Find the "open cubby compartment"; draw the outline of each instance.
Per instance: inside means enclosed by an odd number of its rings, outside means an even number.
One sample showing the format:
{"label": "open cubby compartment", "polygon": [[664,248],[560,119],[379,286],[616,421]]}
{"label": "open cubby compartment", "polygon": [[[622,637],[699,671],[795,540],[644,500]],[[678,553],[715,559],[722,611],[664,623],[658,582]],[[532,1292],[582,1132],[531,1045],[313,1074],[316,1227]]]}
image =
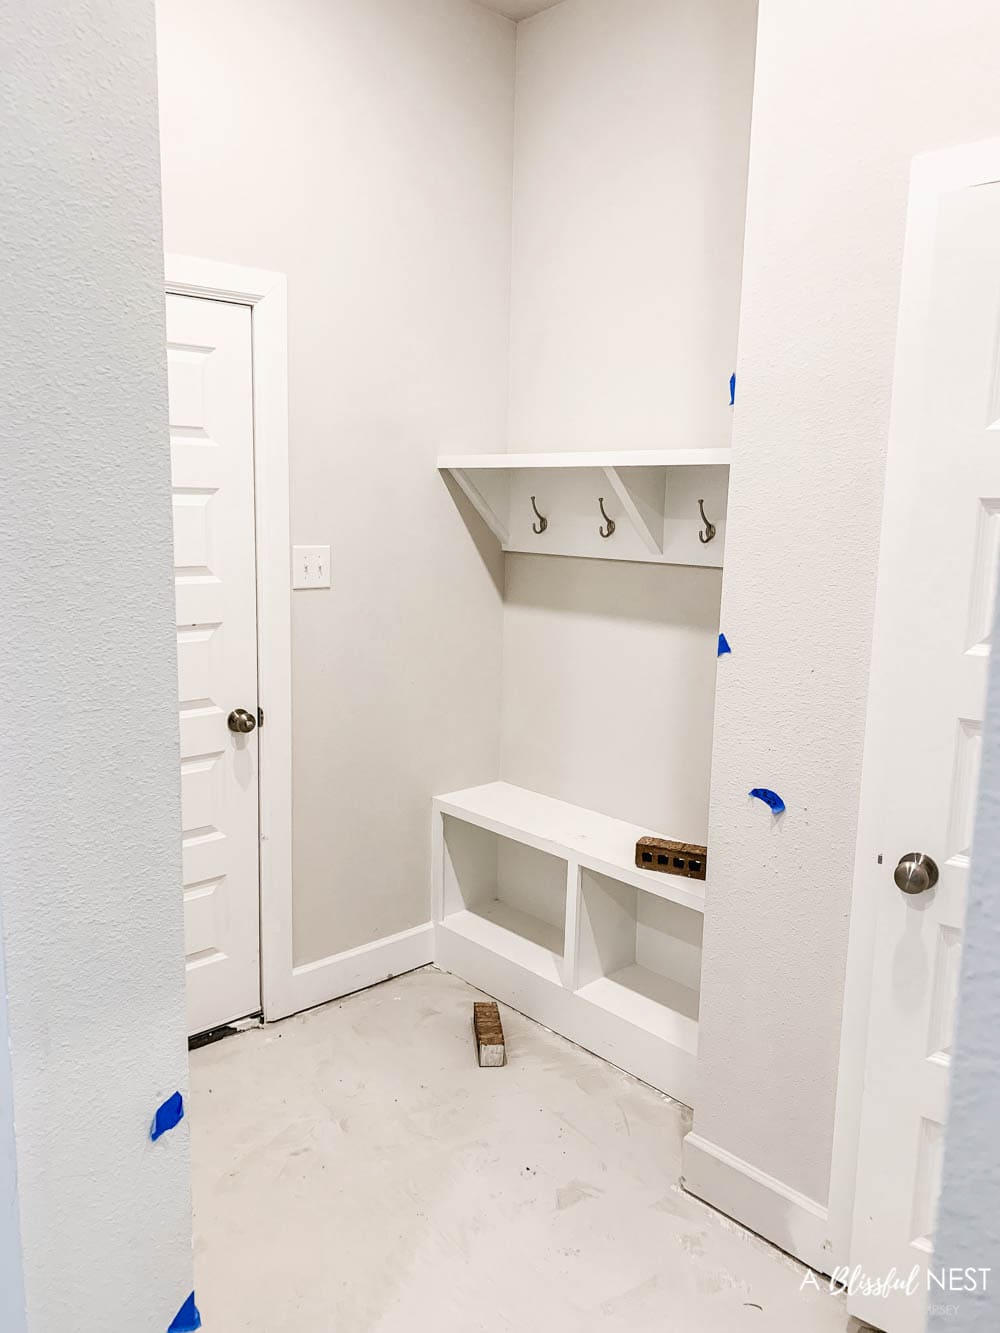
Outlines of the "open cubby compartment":
{"label": "open cubby compartment", "polygon": [[442,920],[448,929],[553,983],[563,984],[566,964],[565,935],[568,866],[565,860],[445,814],[443,818],[443,859]]}
{"label": "open cubby compartment", "polygon": [[682,1102],[694,1104],[703,883],[635,867],[635,843],[643,828],[505,783],[496,782],[435,798],[432,823],[435,962],[441,967]]}
{"label": "open cubby compartment", "polygon": [[700,912],[581,867],[576,962],[577,993],[587,1001],[693,1056],[697,1043],[703,917]]}

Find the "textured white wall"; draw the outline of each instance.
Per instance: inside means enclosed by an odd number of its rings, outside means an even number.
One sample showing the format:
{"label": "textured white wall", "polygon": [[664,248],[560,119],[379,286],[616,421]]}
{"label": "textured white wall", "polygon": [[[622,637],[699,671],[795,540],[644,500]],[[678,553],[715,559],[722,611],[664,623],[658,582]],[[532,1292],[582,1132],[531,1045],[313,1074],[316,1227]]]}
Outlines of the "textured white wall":
{"label": "textured white wall", "polygon": [[[1000,655],[994,652],[991,658],[976,823],[963,944],[956,1037],[954,1043],[943,1175],[935,1239],[934,1268],[991,1268],[985,1280],[977,1274],[977,1290],[933,1296],[928,1326],[932,1333],[980,1333],[984,1329],[1000,1327],[1000,1155],[997,1151],[997,1126],[1000,1119],[1000,1064],[997,1059],[997,1034],[1000,1029],[1000,894],[996,893],[1000,872]],[[957,1305],[957,1312],[943,1313],[942,1305]],[[997,617],[992,642],[999,643]]]}
{"label": "textured white wall", "polygon": [[186,1085],[176,692],[153,11],[145,0],[6,0],[0,5],[5,172],[0,204],[4,306],[0,335],[4,435],[0,479],[0,677],[4,684],[0,883],[28,1333],[63,1333],[76,1328],[162,1333],[192,1288],[190,1193],[186,1127],[154,1147],[147,1139],[152,1113],[166,1095]]}
{"label": "textured white wall", "polygon": [[[827,1199],[884,465],[909,169],[915,153],[1000,133],[995,54],[1000,35],[1000,12],[991,0],[894,0],[875,7],[863,0],[824,6],[761,0],[751,149],[737,403],[721,620],[734,651],[720,666],[717,694],[696,1133],[822,1204]],[[756,784],[775,788],[789,805],[779,823],[745,793]]]}
{"label": "textured white wall", "polygon": [[[512,298],[510,448],[527,450],[655,447],[729,443],[728,381],[735,359],[754,47],[755,0],[568,0],[518,26]],[[502,770],[504,779],[693,841],[706,838],[721,572],[713,570],[518,555],[508,557],[504,630]]]}
{"label": "textured white wall", "polygon": [[[506,425],[514,36],[513,24],[465,0],[161,0],[158,10],[165,233],[168,250],[281,271],[288,275],[292,541],[332,544],[333,590],[293,595],[295,961],[323,957],[417,925],[429,917],[429,802],[431,794],[495,778],[498,770],[502,566],[495,554],[483,559],[434,466],[439,451],[503,448]],[[394,852],[388,861],[374,850],[388,834]],[[475,518],[471,526],[488,552],[490,541]]]}
{"label": "textured white wall", "polygon": [[25,1333],[25,1319],[23,1269],[18,1198],[12,1074],[10,1059],[2,912],[0,910],[0,1328],[6,1333]]}

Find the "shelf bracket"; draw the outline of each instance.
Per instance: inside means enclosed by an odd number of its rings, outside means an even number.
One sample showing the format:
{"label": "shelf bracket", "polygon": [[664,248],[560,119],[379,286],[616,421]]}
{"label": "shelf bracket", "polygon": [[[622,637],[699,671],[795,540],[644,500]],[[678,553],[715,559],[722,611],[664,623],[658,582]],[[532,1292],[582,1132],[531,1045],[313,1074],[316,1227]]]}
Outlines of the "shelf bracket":
{"label": "shelf bracket", "polygon": [[498,540],[504,549],[509,544],[509,535],[507,527],[493,506],[485,497],[467,470],[449,467],[448,471],[478,514]]}
{"label": "shelf bracket", "polygon": [[662,555],[666,492],[666,469],[661,467],[604,467],[603,471],[631,524],[648,550],[655,555]]}

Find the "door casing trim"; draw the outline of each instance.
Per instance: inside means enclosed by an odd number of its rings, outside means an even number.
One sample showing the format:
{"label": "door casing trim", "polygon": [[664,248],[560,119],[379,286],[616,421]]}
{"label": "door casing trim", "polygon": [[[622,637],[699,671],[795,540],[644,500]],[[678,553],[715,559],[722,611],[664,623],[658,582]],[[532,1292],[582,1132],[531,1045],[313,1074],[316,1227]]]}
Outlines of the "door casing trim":
{"label": "door casing trim", "polygon": [[165,255],[165,292],[247,305],[251,308],[257,604],[258,698],[265,722],[259,733],[259,844],[261,993],[264,1018],[268,1021],[294,1011],[293,974],[291,608],[287,319],[286,275],[217,261],[169,253]]}

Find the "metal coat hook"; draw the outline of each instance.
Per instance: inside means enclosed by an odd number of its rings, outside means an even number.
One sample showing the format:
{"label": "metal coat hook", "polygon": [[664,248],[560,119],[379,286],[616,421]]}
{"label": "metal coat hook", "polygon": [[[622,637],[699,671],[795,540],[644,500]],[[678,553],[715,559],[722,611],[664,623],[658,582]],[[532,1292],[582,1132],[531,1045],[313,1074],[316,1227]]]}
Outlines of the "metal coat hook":
{"label": "metal coat hook", "polygon": [[536,498],[533,494],[530,499],[533,510],[539,522],[532,524],[532,529],[538,536],[545,532],[548,526],[548,519],[539,512],[536,502]]}
{"label": "metal coat hook", "polygon": [[699,499],[698,503],[702,522],[705,524],[705,530],[699,533],[699,540],[703,543],[709,543],[716,535],[716,527],[708,519],[705,512],[703,499]]}
{"label": "metal coat hook", "polygon": [[599,527],[599,533],[602,538],[609,538],[614,534],[616,526],[615,522],[606,512],[604,505],[604,499],[600,496],[599,501],[600,511],[606,525],[606,531],[604,527]]}

